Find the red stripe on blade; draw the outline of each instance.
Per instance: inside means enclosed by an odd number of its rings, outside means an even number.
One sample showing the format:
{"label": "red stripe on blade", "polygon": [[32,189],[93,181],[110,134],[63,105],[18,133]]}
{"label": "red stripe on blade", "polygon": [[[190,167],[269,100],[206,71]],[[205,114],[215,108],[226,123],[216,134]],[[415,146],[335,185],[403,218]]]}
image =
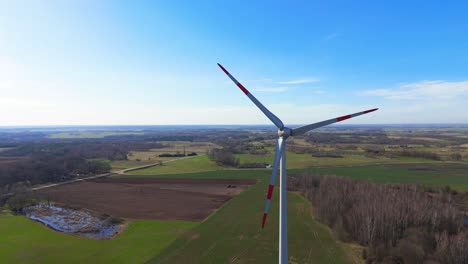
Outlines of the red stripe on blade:
{"label": "red stripe on blade", "polygon": [[267,215],[268,214],[264,213],[262,221],[262,230],[264,228],[267,216]]}
{"label": "red stripe on blade", "polygon": [[249,94],[249,91],[240,83],[236,80],[232,76],[221,64],[217,63],[218,65],[224,72],[226,74],[232,79],[243,92],[247,95]]}
{"label": "red stripe on blade", "polygon": [[374,109],[367,110],[363,112],[364,114],[372,112],[378,110],[378,108],[374,108]]}
{"label": "red stripe on blade", "polygon": [[238,82],[237,85],[247,96],[249,93],[249,92],[242,84]]}
{"label": "red stripe on blade", "polygon": [[274,189],[274,185],[272,185],[270,184],[268,188],[268,190],[267,199],[271,199],[273,190]]}
{"label": "red stripe on blade", "polygon": [[221,64],[217,63],[220,68],[228,75],[229,75],[229,73]]}
{"label": "red stripe on blade", "polygon": [[337,120],[338,122],[348,119],[352,117],[351,115],[345,115],[347,116],[342,116],[337,118]]}

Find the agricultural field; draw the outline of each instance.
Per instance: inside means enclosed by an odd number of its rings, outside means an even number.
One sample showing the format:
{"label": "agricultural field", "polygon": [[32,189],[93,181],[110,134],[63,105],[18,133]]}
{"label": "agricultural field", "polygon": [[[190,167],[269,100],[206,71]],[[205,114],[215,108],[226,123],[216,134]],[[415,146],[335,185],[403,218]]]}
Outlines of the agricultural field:
{"label": "agricultural field", "polygon": [[[170,162],[164,163],[161,165],[155,166],[140,170],[131,171],[126,174],[133,175],[139,175],[146,174],[150,175],[159,174],[171,174],[186,173],[195,172],[217,170],[221,170],[226,168],[223,167],[210,160],[205,154],[193,157],[188,157],[183,159],[177,160]],[[177,159],[176,157],[171,159]]]}
{"label": "agricultural field", "polygon": [[[97,179],[49,188],[38,191],[37,195],[45,200],[50,200],[76,208],[85,208],[118,217],[137,219],[180,220],[201,221],[233,197],[238,195],[251,185],[256,183],[256,179],[186,179],[164,178],[148,178],[144,179],[132,178],[113,178],[109,179]],[[226,186],[236,186],[230,189]]]}
{"label": "agricultural field", "polygon": [[468,264],[468,1],[186,1],[0,0],[0,264],[115,264],[312,264]]}
{"label": "agricultural field", "polygon": [[429,186],[440,187],[449,186],[454,189],[461,191],[468,191],[468,164],[452,163],[402,163],[400,164],[380,164],[357,166],[327,167],[291,170],[288,173],[293,174],[309,173],[341,176],[361,180],[368,180],[383,183],[416,183]]}
{"label": "agricultural field", "polygon": [[[99,261],[101,263],[119,262],[126,263],[145,262],[158,263],[225,263],[233,260],[239,263],[270,263],[277,260],[277,241],[278,210],[277,206],[272,206],[270,216],[265,230],[261,230],[260,225],[269,173],[265,171],[253,170],[241,171],[217,171],[187,174],[132,176],[132,182],[139,178],[147,182],[148,178],[165,179],[169,176],[173,179],[181,178],[188,179],[255,179],[259,182],[232,199],[203,222],[166,221],[156,220],[131,220],[126,230],[115,238],[110,240],[95,240],[76,237],[55,232],[22,216],[14,216],[3,213],[0,219],[0,246],[8,245],[9,249],[0,251],[0,260],[16,262],[28,259],[37,262],[58,263],[66,257],[69,262]],[[347,263],[347,258],[343,246],[334,239],[328,228],[314,221],[310,209],[310,204],[302,197],[294,193],[289,193],[290,249],[291,260],[301,263],[313,260],[319,263]],[[272,203],[278,204],[277,194]],[[45,247],[36,246],[39,240]],[[121,176],[115,179],[125,179]],[[16,241],[11,243],[6,241]]]}
{"label": "agricultural field", "polygon": [[21,159],[22,158],[12,157],[0,157],[0,166],[4,165],[5,166],[11,163],[13,163]]}
{"label": "agricultural field", "polygon": [[0,152],[6,151],[10,149],[12,148],[6,148],[8,147],[4,148],[0,147]]}
{"label": "agricultural field", "polygon": [[[383,129],[375,131],[368,129],[349,129],[325,128],[298,138],[288,139],[287,149],[288,153],[287,163],[289,168],[305,168],[319,166],[336,166],[390,163],[423,162],[433,163],[440,161],[468,162],[468,129],[447,128],[441,129],[405,129],[401,128]],[[264,140],[247,146],[247,150],[235,154],[241,164],[254,163],[270,164],[273,159],[274,147],[273,149],[274,140]],[[249,153],[252,148],[262,149],[260,153]]]}
{"label": "agricultural field", "polygon": [[[400,160],[396,158],[380,157],[367,157],[363,155],[357,154],[343,155],[343,158],[321,157],[322,158],[313,157],[312,155],[304,153],[295,153],[287,150],[287,160],[286,158],[288,168],[304,168],[318,166],[354,165],[367,164],[378,163],[393,162],[397,162]],[[238,154],[236,157],[239,158],[240,163],[260,163],[271,164],[273,160],[274,151],[272,148],[267,155]]]}
{"label": "agricultural field", "polygon": [[77,237],[51,230],[39,223],[22,216],[14,216],[7,213],[0,213],[0,262],[5,263],[63,263],[65,259],[67,263],[143,263],[150,259],[167,247],[180,235],[198,224],[194,222],[182,221],[136,220],[131,221],[124,232],[112,240],[99,240]]}
{"label": "agricultural field", "polygon": [[[263,197],[266,187],[265,181],[254,187],[243,195],[236,198],[202,224],[194,228],[185,236],[180,237],[160,254],[153,258],[149,263],[276,263],[278,256],[278,210],[277,206],[278,202],[277,194],[273,200],[268,221],[264,231],[260,227],[264,203]],[[349,263],[343,246],[334,239],[328,228],[313,220],[310,209],[310,205],[303,197],[291,192],[288,196],[289,208],[288,214],[289,226],[289,254],[291,263]]]}
{"label": "agricultural field", "polygon": [[[39,190],[39,198],[76,208],[86,208],[99,213],[124,218],[126,227],[122,233],[109,240],[92,239],[56,232],[23,216],[16,216],[6,211],[0,214],[0,262],[22,262],[26,260],[42,263],[59,263],[66,257],[71,263],[93,262],[108,263],[114,262],[131,263],[269,263],[277,261],[278,239],[278,191],[274,193],[271,209],[265,230],[260,228],[270,170],[263,166],[256,169],[241,168],[246,164],[272,164],[274,148],[271,134],[253,130],[241,135],[201,142],[179,141],[137,142],[133,151],[130,144],[124,153],[128,160],[113,160],[98,156],[86,161],[108,161],[114,171],[121,171],[106,179],[96,179]],[[435,187],[449,187],[460,192],[468,190],[468,139],[466,130],[429,130],[415,129],[410,132],[404,129],[378,130],[331,128],[290,140],[287,151],[288,175],[307,173],[338,176],[381,183],[415,183]],[[316,221],[312,213],[313,204],[297,193],[289,192],[289,217],[290,263],[363,263],[361,245],[340,242],[330,228]],[[237,159],[239,166],[226,164],[209,153],[214,149],[229,158]],[[142,166],[146,164],[157,165],[124,173],[120,170]],[[19,157],[1,157],[6,165]],[[105,145],[110,152],[94,152],[115,155],[111,144]],[[160,148],[145,148],[140,146],[151,143]],[[159,157],[163,154],[178,155],[175,157]],[[196,156],[182,156],[192,152],[197,152]]]}
{"label": "agricultural field", "polygon": [[[157,163],[177,159],[177,157],[161,157],[158,155],[167,154],[181,154],[185,153],[187,154],[195,152],[199,155],[203,155],[211,149],[220,147],[215,144],[208,142],[199,142],[177,141],[162,141],[159,143],[166,145],[167,147],[155,149],[151,149],[147,151],[130,151],[127,155],[127,160],[120,160],[112,161],[111,164],[113,170],[125,169],[135,167],[142,166],[148,164]],[[210,164],[203,164],[208,166]]]}

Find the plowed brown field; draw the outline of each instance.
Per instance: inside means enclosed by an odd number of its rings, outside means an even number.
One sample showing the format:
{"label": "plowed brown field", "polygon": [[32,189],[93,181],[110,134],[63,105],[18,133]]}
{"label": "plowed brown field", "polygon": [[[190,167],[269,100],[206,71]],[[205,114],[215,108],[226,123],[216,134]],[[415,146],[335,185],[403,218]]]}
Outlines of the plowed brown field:
{"label": "plowed brown field", "polygon": [[39,195],[45,199],[49,199],[70,206],[85,208],[115,216],[127,218],[146,219],[189,220],[201,221],[229,200],[257,181],[253,179],[185,179],[155,178],[106,178],[67,184],[38,191]]}

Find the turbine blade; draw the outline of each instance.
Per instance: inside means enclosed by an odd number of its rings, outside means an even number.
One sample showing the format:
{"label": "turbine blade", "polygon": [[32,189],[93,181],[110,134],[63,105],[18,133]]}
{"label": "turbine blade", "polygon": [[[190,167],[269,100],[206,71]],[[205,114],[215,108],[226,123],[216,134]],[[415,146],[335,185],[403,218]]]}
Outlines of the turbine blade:
{"label": "turbine blade", "polygon": [[272,122],[281,130],[284,128],[284,125],[280,119],[271,112],[253,96],[247,89],[230,74],[222,65],[218,63],[218,65],[224,72],[249,98]]}
{"label": "turbine blade", "polygon": [[354,117],[372,112],[378,110],[378,108],[373,108],[375,109],[372,109],[356,113],[339,117],[319,122],[292,129],[291,134],[291,136],[295,136],[303,134],[311,130],[331,124],[338,122],[340,122]]}
{"label": "turbine blade", "polygon": [[278,168],[280,161],[282,153],[282,150],[284,146],[283,142],[284,142],[282,138],[280,137],[277,142],[276,146],[276,150],[274,160],[272,174],[270,179],[270,183],[268,189],[267,197],[262,222],[262,229],[264,228],[269,209],[271,203],[271,199],[276,180],[276,176],[278,171]]}

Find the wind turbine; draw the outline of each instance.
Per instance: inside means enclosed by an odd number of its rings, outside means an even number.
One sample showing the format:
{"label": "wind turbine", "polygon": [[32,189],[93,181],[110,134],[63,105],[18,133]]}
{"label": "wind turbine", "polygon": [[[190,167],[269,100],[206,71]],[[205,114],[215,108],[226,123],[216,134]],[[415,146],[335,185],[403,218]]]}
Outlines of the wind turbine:
{"label": "wind turbine", "polygon": [[220,64],[218,62],[218,65],[224,72],[245,94],[276,126],[278,129],[278,139],[276,143],[276,149],[275,153],[272,173],[268,189],[266,203],[262,223],[262,229],[264,228],[270,205],[273,191],[275,185],[278,166],[280,167],[280,193],[279,240],[279,264],[288,264],[288,251],[287,228],[287,186],[286,163],[286,139],[291,136],[299,136],[311,130],[342,121],[378,110],[378,108],[376,108],[331,119],[303,126],[292,129],[284,126],[283,122],[263,105],[239,82]]}

